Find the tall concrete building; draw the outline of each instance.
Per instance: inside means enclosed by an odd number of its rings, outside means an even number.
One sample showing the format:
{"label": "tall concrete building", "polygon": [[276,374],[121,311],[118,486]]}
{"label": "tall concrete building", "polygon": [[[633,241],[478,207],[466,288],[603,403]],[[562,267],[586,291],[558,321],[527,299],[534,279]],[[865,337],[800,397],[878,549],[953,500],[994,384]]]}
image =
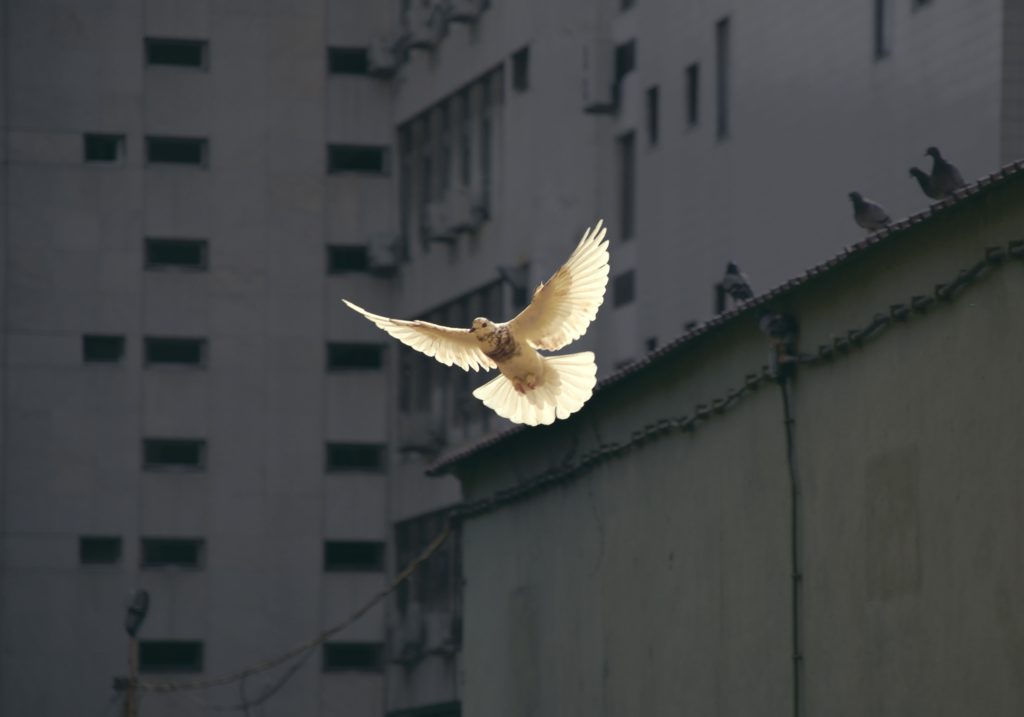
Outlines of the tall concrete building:
{"label": "tall concrete building", "polygon": [[[607,306],[581,345],[596,348],[602,374],[638,357],[714,311],[713,286],[728,260],[738,261],[761,290],[857,239],[845,193],[858,188],[901,216],[925,204],[905,170],[935,143],[971,178],[1024,151],[1024,12],[1010,0],[924,0],[736,2],[417,0],[360,4],[351,0],[6,1],[0,5],[2,313],[0,558],[0,713],[54,715],[102,707],[113,675],[124,673],[123,596],[139,585],[153,594],[140,657],[147,680],[212,676],[281,652],[355,612],[441,530],[443,510],[460,500],[454,479],[422,477],[439,452],[503,426],[468,394],[480,380],[400,348],[337,300],[345,296],[375,312],[463,325],[476,314],[505,319],[563,259],[586,226],[603,216],[611,227],[613,268]],[[387,603],[317,650],[266,703],[289,714],[458,714],[460,687],[459,548],[454,540]],[[235,684],[221,690],[144,697],[146,714],[189,714],[240,700]],[[250,679],[248,699],[258,698],[281,674]]]}

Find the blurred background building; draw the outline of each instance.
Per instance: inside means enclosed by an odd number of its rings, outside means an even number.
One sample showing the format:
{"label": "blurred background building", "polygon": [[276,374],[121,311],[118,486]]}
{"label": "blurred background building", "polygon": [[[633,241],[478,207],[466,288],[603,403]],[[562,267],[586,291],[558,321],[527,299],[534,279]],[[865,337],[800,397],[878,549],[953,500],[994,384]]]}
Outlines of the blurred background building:
{"label": "blurred background building", "polygon": [[[714,312],[713,289],[728,261],[738,262],[760,292],[861,237],[851,219],[847,191],[862,190],[899,218],[926,205],[906,169],[937,144],[971,179],[1024,152],[1024,7],[1009,0],[916,0],[733,2],[422,0],[364,3],[349,0],[8,0],[0,5],[2,313],[0,556],[0,713],[59,715],[103,708],[113,675],[124,673],[123,598],[137,585],[151,590],[153,607],[142,630],[141,668],[151,680],[221,674],[282,651],[350,615],[430,542],[460,495],[455,479],[422,477],[440,452],[504,426],[467,394],[481,380],[406,351],[339,303],[344,296],[378,313],[464,325],[476,314],[506,319],[567,255],[586,226],[603,216],[612,240],[612,279],[603,313],[580,346],[597,349],[602,375],[637,359]],[[390,601],[319,650],[265,704],[287,714],[459,714],[461,628],[458,547],[454,541]],[[200,714],[240,700],[234,687],[191,695],[143,697],[145,714]],[[250,683],[251,699],[281,673]]]}

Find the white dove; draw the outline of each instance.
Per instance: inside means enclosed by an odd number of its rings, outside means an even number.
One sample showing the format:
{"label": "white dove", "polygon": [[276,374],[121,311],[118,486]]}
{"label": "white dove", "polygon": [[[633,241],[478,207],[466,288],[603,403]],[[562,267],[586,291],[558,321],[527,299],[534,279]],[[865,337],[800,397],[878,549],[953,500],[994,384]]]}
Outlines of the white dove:
{"label": "white dove", "polygon": [[406,321],[375,315],[344,299],[344,303],[405,344],[449,366],[456,365],[464,370],[499,369],[501,375],[476,389],[472,394],[501,416],[515,422],[529,425],[550,424],[579,410],[590,397],[596,382],[597,366],[592,352],[542,357],[537,350],[552,351],[564,347],[584,334],[603,301],[609,273],[609,255],[605,229],[599,220],[593,230],[587,229],[576,248],[562,267],[536,289],[529,305],[512,320],[497,324],[484,317],[475,318],[470,329],[451,328],[423,321]]}

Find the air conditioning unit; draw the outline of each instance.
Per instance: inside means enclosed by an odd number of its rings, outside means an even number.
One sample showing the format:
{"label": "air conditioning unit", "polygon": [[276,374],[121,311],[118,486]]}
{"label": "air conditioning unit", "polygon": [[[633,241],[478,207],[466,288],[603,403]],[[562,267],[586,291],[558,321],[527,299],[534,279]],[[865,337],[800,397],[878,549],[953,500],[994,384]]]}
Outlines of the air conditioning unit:
{"label": "air conditioning unit", "polygon": [[595,114],[612,114],[616,108],[614,65],[614,52],[612,42],[607,38],[592,38],[584,43],[582,50],[582,66],[583,71],[582,90],[583,108],[585,112]]}
{"label": "air conditioning unit", "polygon": [[391,38],[383,36],[379,36],[370,43],[368,50],[368,72],[373,76],[383,78],[391,77],[398,68],[397,38]]}
{"label": "air conditioning unit", "polygon": [[447,0],[446,5],[447,16],[449,21],[469,23],[475,22],[482,10],[481,4],[481,0]]}
{"label": "air conditioning unit", "polygon": [[433,2],[425,2],[421,1],[414,4],[410,11],[406,36],[406,40],[408,48],[432,50],[440,41],[445,22],[444,11],[440,4]]}
{"label": "air conditioning unit", "polygon": [[370,271],[375,274],[387,276],[395,273],[401,258],[400,252],[401,246],[401,238],[391,233],[379,233],[369,235],[367,243],[368,259]]}
{"label": "air conditioning unit", "polygon": [[462,186],[449,188],[446,194],[445,199],[446,206],[445,219],[448,225],[447,229],[453,232],[468,231],[475,229],[481,221],[475,209],[471,191],[467,188]]}
{"label": "air conditioning unit", "polygon": [[427,239],[431,241],[451,242],[455,240],[458,232],[451,228],[452,221],[449,217],[449,204],[447,200],[443,199],[427,203],[426,209],[426,225]]}

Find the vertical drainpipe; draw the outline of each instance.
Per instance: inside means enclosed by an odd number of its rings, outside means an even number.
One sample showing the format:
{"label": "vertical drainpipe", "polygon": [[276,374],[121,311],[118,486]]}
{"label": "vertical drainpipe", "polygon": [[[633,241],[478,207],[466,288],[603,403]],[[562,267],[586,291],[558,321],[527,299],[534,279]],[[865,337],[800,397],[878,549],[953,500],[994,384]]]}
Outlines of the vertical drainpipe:
{"label": "vertical drainpipe", "polygon": [[787,465],[790,484],[790,538],[791,560],[791,594],[793,709],[793,717],[803,717],[804,711],[802,688],[803,662],[802,647],[802,572],[801,531],[802,513],[801,493],[795,465],[794,427],[795,423],[791,409],[791,375],[779,375],[779,385],[782,392],[786,446]]}

